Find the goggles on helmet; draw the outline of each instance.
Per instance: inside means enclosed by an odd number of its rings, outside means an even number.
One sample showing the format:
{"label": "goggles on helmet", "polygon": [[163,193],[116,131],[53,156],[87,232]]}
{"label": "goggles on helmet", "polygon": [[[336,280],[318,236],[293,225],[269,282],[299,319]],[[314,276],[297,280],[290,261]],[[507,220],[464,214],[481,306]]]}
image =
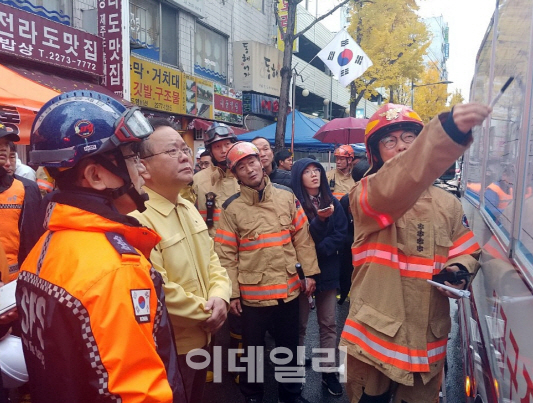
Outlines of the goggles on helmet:
{"label": "goggles on helmet", "polygon": [[206,136],[206,141],[210,141],[214,140],[216,136],[223,137],[233,136],[235,134],[234,133],[230,128],[222,126],[219,126],[214,129],[210,130],[209,130],[205,132]]}
{"label": "goggles on helmet", "polygon": [[116,121],[114,134],[112,135],[110,139],[116,147],[122,143],[138,142],[147,137],[154,131],[150,123],[142,113],[139,107],[134,107],[125,111],[120,118]]}

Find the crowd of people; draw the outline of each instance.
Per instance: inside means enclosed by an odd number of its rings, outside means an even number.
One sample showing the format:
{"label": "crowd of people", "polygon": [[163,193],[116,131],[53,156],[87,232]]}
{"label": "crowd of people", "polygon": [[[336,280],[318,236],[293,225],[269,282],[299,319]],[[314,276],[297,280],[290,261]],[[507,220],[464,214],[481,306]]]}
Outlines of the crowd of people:
{"label": "crowd of people", "polygon": [[[426,125],[408,106],[385,104],[369,120],[365,135],[366,151],[342,144],[335,150],[336,168],[327,172],[318,160],[306,157],[295,161],[287,149],[275,153],[267,138],[258,137],[249,142],[240,142],[229,125],[214,122],[204,134],[205,149],[194,155],[172,122],[160,118],[146,119],[138,108],[127,108],[106,95],[85,91],[74,91],[54,97],[37,112],[31,135],[30,165],[42,167],[31,180],[17,176],[16,133],[0,124],[0,267],[3,284],[17,280],[16,308],[0,315],[0,331],[7,337],[20,337],[27,371],[30,400],[35,403],[118,401],[127,402],[201,402],[206,382],[213,381],[213,366],[201,365],[198,356],[212,356],[217,331],[227,328],[242,371],[231,370],[247,403],[261,403],[264,395],[263,381],[247,363],[264,347],[267,331],[287,358],[276,361],[276,371],[292,374],[284,381],[278,379],[278,399],[284,403],[307,402],[302,393],[305,368],[312,361],[307,351],[302,355],[310,311],[316,307],[321,348],[328,352],[313,370],[321,372],[326,393],[340,397],[345,390],[351,402],[435,402],[438,396],[450,323],[448,298],[458,298],[453,292],[431,286],[425,281],[442,272],[474,274],[480,250],[466,222],[459,200],[431,183],[465,151],[472,140],[471,128],[486,119],[491,108],[478,104],[457,105],[451,112],[441,114]],[[347,301],[351,306],[341,335],[337,335],[336,308]],[[339,381],[338,339],[347,352],[345,388]],[[443,283],[461,290],[469,284],[463,275],[458,282]],[[5,390],[1,387],[0,403],[9,401]]]}

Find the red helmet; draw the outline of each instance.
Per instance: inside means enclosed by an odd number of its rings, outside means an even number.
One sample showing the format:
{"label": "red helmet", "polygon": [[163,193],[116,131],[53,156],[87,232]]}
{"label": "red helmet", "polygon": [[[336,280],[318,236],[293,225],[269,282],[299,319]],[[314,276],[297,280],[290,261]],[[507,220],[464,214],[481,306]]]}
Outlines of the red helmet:
{"label": "red helmet", "polygon": [[354,158],[354,152],[353,148],[349,145],[340,145],[335,151],[333,155],[337,157]]}
{"label": "red helmet", "polygon": [[242,141],[238,141],[228,151],[226,155],[226,164],[229,169],[234,172],[236,166],[239,161],[251,155],[257,156],[259,159],[259,152],[256,146],[252,143]]}
{"label": "red helmet", "polygon": [[406,130],[411,131],[417,134],[421,131],[424,125],[420,116],[408,106],[388,103],[384,105],[372,115],[367,124],[365,132],[365,143],[371,167],[368,173],[374,173],[380,168],[382,164],[377,147],[378,141],[389,133],[398,130]]}

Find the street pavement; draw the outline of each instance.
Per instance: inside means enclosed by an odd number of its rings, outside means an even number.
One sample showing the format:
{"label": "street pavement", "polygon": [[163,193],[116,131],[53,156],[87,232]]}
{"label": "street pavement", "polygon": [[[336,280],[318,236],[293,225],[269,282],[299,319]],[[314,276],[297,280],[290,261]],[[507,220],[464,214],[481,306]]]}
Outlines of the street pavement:
{"label": "street pavement", "polygon": [[[222,379],[222,383],[207,383],[204,392],[204,398],[202,403],[240,403],[245,401],[238,387],[226,370],[223,370]],[[329,394],[326,388],[322,386],[322,378],[320,373],[315,373],[310,367],[306,367],[306,381],[301,395],[312,403],[350,403],[344,391],[342,396],[336,397]],[[278,399],[277,384],[274,379],[274,370],[273,366],[267,358],[265,366],[265,394],[263,403],[278,403]],[[319,334],[317,321],[316,310],[311,310],[309,317],[309,321],[305,343],[306,347],[306,351],[311,351],[310,348],[319,348]],[[226,324],[216,335],[216,340],[215,344],[222,346],[223,352],[223,364],[222,368],[227,368],[227,355],[226,351],[229,344],[229,331]],[[342,306],[337,305],[337,336],[339,339],[344,322],[348,313],[349,305],[347,300]],[[274,346],[274,340],[267,335],[266,342],[265,357]]]}
{"label": "street pavement", "polygon": [[[446,378],[446,389],[445,398],[441,398],[441,403],[464,403],[466,399],[463,384],[461,343],[459,337],[457,306],[455,300],[451,300],[452,330],[450,334],[451,338],[448,343],[448,370]],[[227,368],[227,350],[229,343],[229,331],[226,324],[217,334],[215,345],[222,347],[223,354],[222,365],[222,383],[206,383],[203,403],[242,403],[244,399],[237,385],[225,368]],[[322,384],[320,373],[316,373],[309,367],[306,367],[306,381],[301,395],[312,403],[350,403],[344,390],[342,396],[337,397],[330,395]],[[277,385],[274,379],[274,367],[267,358],[265,366],[265,394],[263,403],[278,403]],[[306,351],[319,346],[319,337],[316,310],[310,312],[306,344]],[[349,305],[347,300],[342,306],[337,305],[337,334],[339,339],[345,319],[348,313]],[[265,357],[274,346],[273,340],[267,336],[266,342]]]}

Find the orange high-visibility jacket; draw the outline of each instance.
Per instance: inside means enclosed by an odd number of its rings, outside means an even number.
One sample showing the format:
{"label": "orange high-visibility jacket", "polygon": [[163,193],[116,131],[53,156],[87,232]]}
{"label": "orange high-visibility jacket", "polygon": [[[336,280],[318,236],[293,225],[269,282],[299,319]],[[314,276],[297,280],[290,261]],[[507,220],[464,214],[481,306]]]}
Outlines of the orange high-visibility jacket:
{"label": "orange high-visibility jacket", "polygon": [[214,226],[208,227],[209,235],[214,239],[218,226],[222,205],[227,199],[239,191],[239,185],[236,178],[229,169],[225,171],[216,166],[212,166],[196,173],[193,178],[193,190],[196,195],[196,205],[205,222],[207,218],[206,193],[212,192],[216,194],[215,205],[213,217],[214,221]]}
{"label": "orange high-visibility jacket", "polygon": [[9,268],[9,276],[6,278],[1,279],[6,283],[15,279],[18,274],[19,266],[18,258],[20,245],[20,237],[19,222],[24,202],[25,191],[24,186],[21,181],[14,179],[12,185],[3,192],[0,193],[0,204],[2,223],[2,231],[0,231],[0,242],[3,246],[8,260]]}
{"label": "orange high-visibility jacket", "polygon": [[333,187],[332,191],[333,195],[339,200],[346,194],[350,192],[355,183],[351,175],[351,171],[347,176],[337,169],[334,169],[327,172],[326,174],[328,181],[328,187],[332,179],[335,183],[334,189]]}
{"label": "orange high-visibility jacket", "polygon": [[137,403],[144,402],[185,402],[172,332],[164,302],[161,278],[145,257],[161,238],[156,233],[146,228],[120,222],[66,204],[52,203],[48,206],[50,214],[48,229],[30,253],[21,268],[16,293],[24,349],[34,403],[109,402]]}
{"label": "orange high-visibility jacket", "polygon": [[304,211],[291,190],[284,186],[271,183],[269,178],[265,176],[266,185],[260,200],[258,191],[243,185],[240,192],[228,199],[224,204],[215,239],[215,250],[219,257],[221,265],[226,268],[232,282],[232,298],[241,297],[244,304],[252,306],[269,306],[278,304],[278,298],[287,302],[297,297],[300,292],[300,284],[296,271],[295,264],[299,262],[307,276],[318,274],[319,270],[314,242],[309,232],[309,225]]}
{"label": "orange high-visibility jacket", "polygon": [[443,129],[439,119],[433,119],[424,129],[410,148],[384,164],[378,172],[361,180],[350,193],[350,206],[354,219],[355,232],[352,253],[354,269],[350,294],[350,309],[341,338],[341,345],[346,346],[348,354],[375,367],[395,382],[413,386],[414,372],[421,373],[424,383],[441,372],[444,361],[448,334],[451,327],[448,298],[425,281],[446,267],[455,264],[463,265],[469,272],[477,271],[480,248],[468,226],[459,200],[451,194],[430,184],[463,153],[466,147],[455,143]]}

